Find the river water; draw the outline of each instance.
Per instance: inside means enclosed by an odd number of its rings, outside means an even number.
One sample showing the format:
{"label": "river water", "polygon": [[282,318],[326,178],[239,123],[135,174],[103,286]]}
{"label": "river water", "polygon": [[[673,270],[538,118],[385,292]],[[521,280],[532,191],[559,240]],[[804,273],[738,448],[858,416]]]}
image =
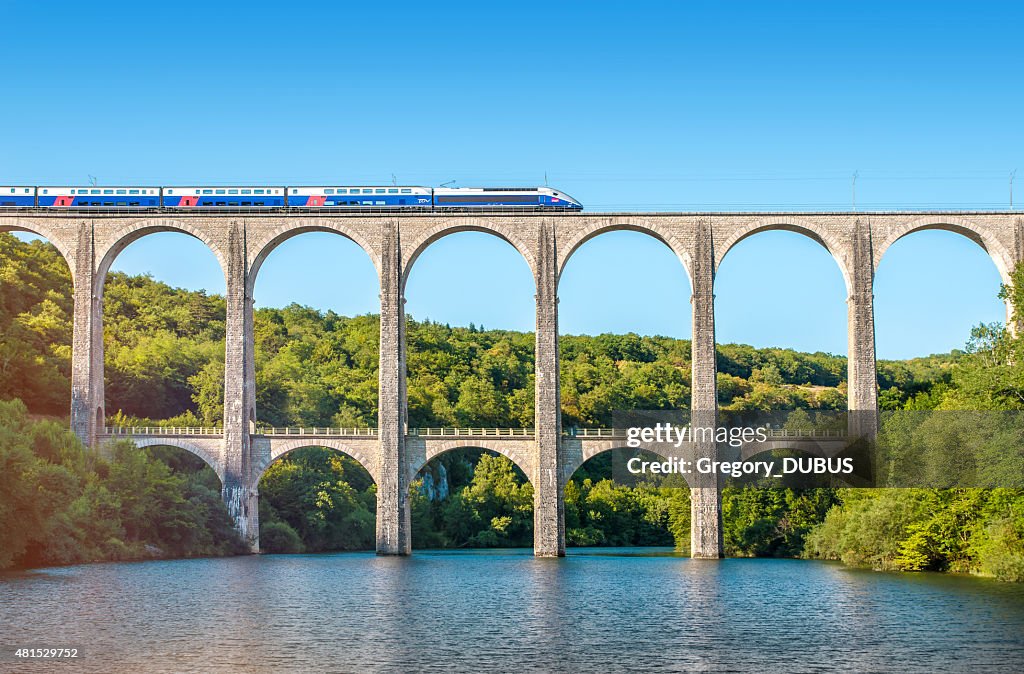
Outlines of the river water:
{"label": "river water", "polygon": [[[794,672],[836,668],[864,671],[1021,671],[1024,666],[1024,587],[980,579],[924,574],[887,574],[847,569],[836,564],[794,560],[752,560],[694,561],[653,549],[575,549],[563,560],[536,560],[529,551],[417,552],[412,558],[380,558],[368,553],[252,557],[88,565],[0,575],[0,669],[7,671],[181,672],[190,671],[436,671],[763,671]],[[73,662],[14,661],[9,649],[18,646],[76,647],[81,656]]]}

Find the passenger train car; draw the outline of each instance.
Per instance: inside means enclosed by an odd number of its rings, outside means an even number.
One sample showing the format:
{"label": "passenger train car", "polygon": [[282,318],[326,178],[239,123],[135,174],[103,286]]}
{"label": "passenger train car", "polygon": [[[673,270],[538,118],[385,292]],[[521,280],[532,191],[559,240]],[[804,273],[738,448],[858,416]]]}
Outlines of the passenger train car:
{"label": "passenger train car", "polygon": [[435,188],[412,186],[324,186],[302,187],[264,186],[175,186],[167,187],[113,186],[72,186],[66,187],[0,186],[0,208],[12,208],[194,209],[248,208],[388,209],[451,210],[473,209],[582,210],[582,204],[564,193],[549,187]]}
{"label": "passenger train car", "polygon": [[432,189],[421,187],[408,187],[390,186],[384,187],[349,186],[345,187],[291,187],[287,189],[289,206],[306,207],[392,207],[414,206],[427,207],[432,205]]}
{"label": "passenger train car", "polygon": [[167,208],[226,207],[285,207],[285,188],[281,187],[163,187],[163,206]]}
{"label": "passenger train car", "polygon": [[115,208],[119,207],[156,208],[160,206],[160,187],[37,187],[36,189],[37,207],[104,207]]}

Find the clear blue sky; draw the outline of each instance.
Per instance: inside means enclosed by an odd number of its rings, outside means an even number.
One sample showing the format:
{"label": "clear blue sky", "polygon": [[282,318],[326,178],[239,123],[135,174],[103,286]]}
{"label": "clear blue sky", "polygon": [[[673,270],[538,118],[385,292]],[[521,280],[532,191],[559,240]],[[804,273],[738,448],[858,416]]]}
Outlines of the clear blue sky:
{"label": "clear blue sky", "polygon": [[[1009,172],[1024,163],[1024,50],[1020,49],[1021,3],[866,2],[858,3],[515,3],[246,3],[234,8],[216,3],[0,3],[0,61],[8,65],[0,114],[0,183],[79,184],[96,175],[101,184],[391,182],[417,184],[542,183],[544,176],[592,209],[809,209],[850,207],[852,174],[858,170],[857,198],[860,208],[963,208],[1007,206]],[[717,283],[719,340],[845,352],[845,308],[841,278],[824,251],[792,234],[754,236],[726,258]],[[901,357],[960,347],[972,323],[1004,319],[995,271],[980,249],[956,236],[924,232],[900,242],[880,268],[876,292],[880,356]],[[689,336],[687,280],[667,251],[638,234],[595,239],[580,250],[562,278],[562,329],[567,332],[628,331]],[[502,241],[465,233],[442,241],[418,261],[409,286],[409,313],[453,323],[532,329],[532,289],[526,267]],[[258,305],[296,301],[349,313],[375,310],[377,292],[369,263],[347,242],[308,235],[289,242],[270,258],[257,285]],[[184,267],[173,260],[196,242],[163,234],[134,243],[115,265],[188,287],[222,288],[213,264]],[[326,256],[336,265],[288,265],[309,255]],[[482,261],[475,268],[453,264],[477,253]]]}

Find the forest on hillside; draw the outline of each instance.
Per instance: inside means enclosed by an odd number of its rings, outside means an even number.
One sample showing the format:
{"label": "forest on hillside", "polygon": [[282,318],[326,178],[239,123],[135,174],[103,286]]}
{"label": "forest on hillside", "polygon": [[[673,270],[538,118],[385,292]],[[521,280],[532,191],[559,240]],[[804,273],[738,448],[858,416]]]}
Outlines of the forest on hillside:
{"label": "forest on hillside", "polygon": [[[219,554],[234,550],[208,470],[199,461],[164,450],[117,450],[109,462],[90,458],[74,439],[58,433],[66,421],[70,390],[71,280],[63,259],[49,243],[0,236],[0,400],[17,400],[0,417],[7,440],[0,448],[0,468],[11,489],[0,490],[0,532],[33,522],[5,563],[50,563],[144,556],[151,547],[170,555]],[[735,485],[722,495],[728,555],[818,556],[881,568],[976,571],[1015,581],[1024,578],[1024,497],[1020,490],[756,488]],[[223,408],[224,300],[220,296],[174,288],[148,277],[111,273],[103,295],[108,424],[215,425]],[[375,315],[347,317],[295,305],[254,312],[258,423],[275,426],[376,426],[379,323]],[[452,326],[407,320],[409,426],[530,426],[533,422],[533,334]],[[373,546],[375,486],[357,462],[318,447],[294,452],[269,468],[261,483],[262,545],[276,551],[365,549]],[[616,410],[688,408],[690,392],[690,341],[629,334],[561,337],[562,414],[565,427],[609,426]],[[427,468],[413,487],[414,545],[419,547],[520,546],[532,543],[532,487],[507,459],[470,450],[448,453]],[[1018,410],[1024,407],[1024,343],[998,326],[979,326],[962,351],[906,361],[879,361],[880,405],[887,410]],[[627,487],[612,482],[607,460],[597,457],[580,469],[566,489],[566,526],[569,545],[673,545],[686,550],[689,534],[689,493],[669,480]],[[726,411],[843,410],[846,404],[846,358],[827,354],[720,344],[717,356],[720,405]],[[139,525],[137,518],[159,520],[160,512],[138,513],[124,481],[109,480],[142,455],[145,465],[131,467],[182,498],[180,518],[194,537]],[[55,490],[47,510],[34,512],[25,491],[13,483]],[[102,534],[87,528],[101,511],[122,524]],[[69,474],[60,490],[48,478],[57,468]],[[196,531],[220,531],[217,546]]]}

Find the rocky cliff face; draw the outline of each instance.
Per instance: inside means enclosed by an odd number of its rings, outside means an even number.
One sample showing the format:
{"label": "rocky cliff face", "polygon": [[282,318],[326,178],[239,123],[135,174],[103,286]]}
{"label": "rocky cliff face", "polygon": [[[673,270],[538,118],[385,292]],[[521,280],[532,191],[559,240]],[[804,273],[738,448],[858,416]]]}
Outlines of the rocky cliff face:
{"label": "rocky cliff face", "polygon": [[425,496],[429,501],[440,501],[445,499],[449,496],[450,488],[447,471],[443,463],[438,462],[436,466],[428,469],[424,471],[420,493]]}

